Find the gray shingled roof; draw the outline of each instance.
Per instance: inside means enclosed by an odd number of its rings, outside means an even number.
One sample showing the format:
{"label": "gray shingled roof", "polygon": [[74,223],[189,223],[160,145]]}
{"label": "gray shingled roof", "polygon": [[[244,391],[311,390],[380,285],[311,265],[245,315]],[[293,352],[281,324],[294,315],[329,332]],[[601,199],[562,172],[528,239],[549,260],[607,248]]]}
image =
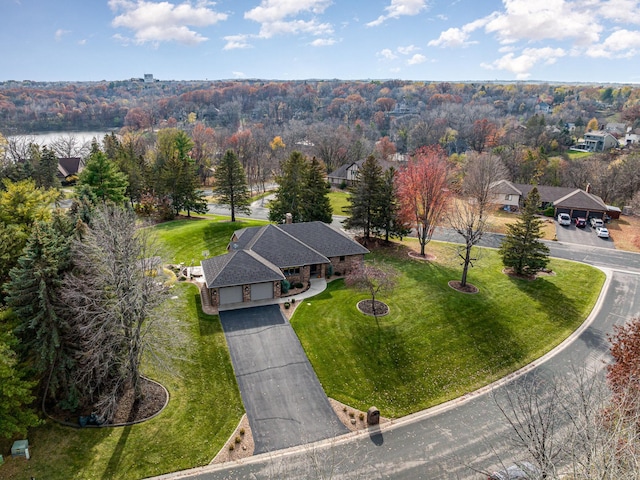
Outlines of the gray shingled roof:
{"label": "gray shingled roof", "polygon": [[492,192],[498,194],[509,194],[522,195],[522,191],[517,188],[513,183],[507,180],[501,180],[493,183],[490,187]]}
{"label": "gray shingled roof", "polygon": [[370,253],[370,251],[341,232],[322,222],[317,221],[315,222],[294,223],[278,225],[283,230],[323,255],[327,257],[332,257],[353,255]]}
{"label": "gray shingled roof", "polygon": [[232,242],[230,250],[251,250],[280,268],[294,267],[315,264],[329,263],[328,258],[283,230],[278,226],[270,224],[263,227],[253,227],[244,229],[235,233],[238,241]]}
{"label": "gray shingled roof", "polygon": [[607,207],[600,197],[586,192],[582,190],[576,189],[575,191],[555,201],[553,206],[558,207],[585,210],[608,211]]}
{"label": "gray shingled roof", "polygon": [[261,257],[254,252],[242,250],[232,251],[232,252],[203,260],[201,263],[206,284],[208,288],[212,288],[280,280],[285,278],[281,271],[267,260]]}

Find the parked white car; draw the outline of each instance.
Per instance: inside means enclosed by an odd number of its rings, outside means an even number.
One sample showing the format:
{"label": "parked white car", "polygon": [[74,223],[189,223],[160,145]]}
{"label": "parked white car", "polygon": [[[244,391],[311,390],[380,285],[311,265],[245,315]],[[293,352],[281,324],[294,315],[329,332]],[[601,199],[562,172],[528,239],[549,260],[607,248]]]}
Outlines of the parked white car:
{"label": "parked white car", "polygon": [[596,234],[598,237],[605,238],[609,238],[609,233],[607,228],[602,226],[603,227],[596,227]]}
{"label": "parked white car", "polygon": [[560,225],[571,225],[571,218],[569,214],[565,213],[560,213],[557,218]]}
{"label": "parked white car", "polygon": [[590,224],[592,228],[604,227],[604,223],[602,219],[596,218],[591,218],[590,220]]}

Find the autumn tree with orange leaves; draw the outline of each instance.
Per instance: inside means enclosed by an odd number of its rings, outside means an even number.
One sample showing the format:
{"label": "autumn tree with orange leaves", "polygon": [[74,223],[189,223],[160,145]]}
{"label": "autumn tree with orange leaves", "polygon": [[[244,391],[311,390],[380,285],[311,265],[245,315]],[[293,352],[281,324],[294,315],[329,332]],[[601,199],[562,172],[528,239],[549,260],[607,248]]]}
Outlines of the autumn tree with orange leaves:
{"label": "autumn tree with orange leaves", "polygon": [[431,240],[434,231],[447,207],[450,196],[450,191],[448,187],[449,177],[449,164],[446,154],[440,146],[427,146],[418,150],[404,169],[400,171],[397,178],[398,192],[401,208],[401,217],[407,222],[415,225],[420,246],[420,254],[424,257],[426,244]]}

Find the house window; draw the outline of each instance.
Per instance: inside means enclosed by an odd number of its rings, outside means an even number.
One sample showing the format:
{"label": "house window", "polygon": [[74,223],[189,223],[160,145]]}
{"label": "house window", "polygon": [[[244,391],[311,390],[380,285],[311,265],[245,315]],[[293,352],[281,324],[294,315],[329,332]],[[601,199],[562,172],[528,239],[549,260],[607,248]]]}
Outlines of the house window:
{"label": "house window", "polygon": [[512,199],[512,195],[510,194],[506,194],[505,196],[505,200],[507,201],[511,201]]}
{"label": "house window", "polygon": [[283,274],[286,276],[299,275],[300,273],[300,267],[290,267],[292,268],[287,268],[283,269]]}
{"label": "house window", "polygon": [[340,256],[339,259],[340,262],[344,262],[345,260],[345,256]]}

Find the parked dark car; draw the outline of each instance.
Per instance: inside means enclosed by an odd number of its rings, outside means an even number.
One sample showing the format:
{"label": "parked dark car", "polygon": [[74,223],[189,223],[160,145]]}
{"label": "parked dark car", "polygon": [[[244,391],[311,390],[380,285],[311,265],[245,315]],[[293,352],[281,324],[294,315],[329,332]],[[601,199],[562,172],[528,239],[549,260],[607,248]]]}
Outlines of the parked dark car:
{"label": "parked dark car", "polygon": [[585,218],[583,217],[576,217],[575,219],[575,223],[576,227],[583,228],[585,228],[587,223]]}

